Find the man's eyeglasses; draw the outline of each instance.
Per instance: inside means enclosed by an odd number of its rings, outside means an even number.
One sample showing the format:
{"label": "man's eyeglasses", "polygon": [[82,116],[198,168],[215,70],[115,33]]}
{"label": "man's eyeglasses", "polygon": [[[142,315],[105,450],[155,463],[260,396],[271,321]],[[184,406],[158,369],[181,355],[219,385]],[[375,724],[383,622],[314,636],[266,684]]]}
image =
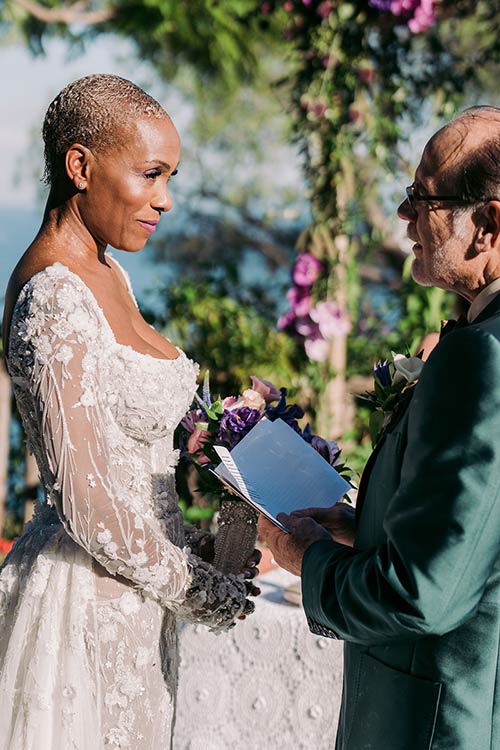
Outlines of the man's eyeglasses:
{"label": "man's eyeglasses", "polygon": [[415,186],[415,182],[406,188],[406,195],[411,209],[415,212],[418,202],[422,201],[427,202],[452,202],[463,205],[472,204],[478,202],[477,200],[467,200],[458,196],[446,195],[438,195],[422,194],[418,192]]}

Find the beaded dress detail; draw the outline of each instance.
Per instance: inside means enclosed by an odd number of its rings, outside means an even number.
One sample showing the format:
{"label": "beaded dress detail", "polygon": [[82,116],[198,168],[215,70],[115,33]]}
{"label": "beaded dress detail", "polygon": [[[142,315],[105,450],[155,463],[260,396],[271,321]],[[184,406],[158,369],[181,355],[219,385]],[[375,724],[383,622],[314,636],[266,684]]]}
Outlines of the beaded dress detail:
{"label": "beaded dress detail", "polygon": [[131,749],[166,750],[171,743],[177,679],[177,648],[176,623],[178,617],[205,624],[217,631],[227,629],[245,607],[246,588],[242,578],[222,574],[196,556],[196,536],[186,538],[175,492],[175,468],[179,457],[173,447],[173,432],[194,397],[198,367],[181,352],[175,360],[155,358],[118,343],[97,301],[82,279],[58,262],[37,274],[23,287],[13,312],[7,365],[31,451],[36,455],[45,499],[0,570],[0,750],[86,750]]}

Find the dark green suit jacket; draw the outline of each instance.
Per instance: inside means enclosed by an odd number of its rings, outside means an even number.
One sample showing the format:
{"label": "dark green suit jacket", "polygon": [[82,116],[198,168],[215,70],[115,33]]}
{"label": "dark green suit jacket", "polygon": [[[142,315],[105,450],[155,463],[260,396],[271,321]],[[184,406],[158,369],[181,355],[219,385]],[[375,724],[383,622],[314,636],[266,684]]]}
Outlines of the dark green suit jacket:
{"label": "dark green suit jacket", "polygon": [[336,747],[340,750],[500,750],[500,299],[498,295],[472,325],[452,331],[442,339],[426,363],[408,408],[390,432],[384,435],[365,469],[359,493],[356,541],[352,549],[325,539],[315,543],[305,553],[302,571],[303,603],[312,632],[345,639],[344,692]]}

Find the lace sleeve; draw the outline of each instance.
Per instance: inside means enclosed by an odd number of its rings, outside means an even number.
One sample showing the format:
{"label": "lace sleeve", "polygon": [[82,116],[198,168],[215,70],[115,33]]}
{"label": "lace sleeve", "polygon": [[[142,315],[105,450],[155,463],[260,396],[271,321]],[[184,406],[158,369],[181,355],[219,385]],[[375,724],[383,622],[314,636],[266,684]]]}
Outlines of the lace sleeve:
{"label": "lace sleeve", "polygon": [[107,436],[111,416],[103,392],[102,361],[110,352],[103,354],[98,331],[103,324],[98,309],[80,287],[66,278],[44,272],[29,283],[30,289],[16,309],[12,327],[9,366],[17,387],[29,395],[31,405],[29,417],[48,476],[44,478],[49,494],[49,502],[54,504],[69,535],[111,574],[124,576],[161,603],[188,619],[205,622],[219,628],[227,627],[247,607],[245,582],[239,577],[223,576],[194,555],[180,549],[166,538],[153,514],[140,513],[141,499],[125,496],[115,487],[110,469],[112,461]]}

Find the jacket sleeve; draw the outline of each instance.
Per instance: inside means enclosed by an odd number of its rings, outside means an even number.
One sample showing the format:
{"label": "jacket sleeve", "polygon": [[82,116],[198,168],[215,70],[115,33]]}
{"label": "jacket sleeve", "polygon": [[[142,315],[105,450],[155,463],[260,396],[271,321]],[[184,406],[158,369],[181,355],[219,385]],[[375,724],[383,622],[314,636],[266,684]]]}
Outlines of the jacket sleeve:
{"label": "jacket sleeve", "polygon": [[316,542],[305,553],[302,570],[304,607],[313,630],[361,644],[381,644],[428,634],[441,634],[456,628],[475,613],[500,554],[500,342],[492,335],[476,326],[455,331],[441,342],[427,362],[409,408],[408,441],[404,456],[399,487],[388,503],[383,525],[388,541],[371,549],[360,551],[327,540]]}
{"label": "jacket sleeve", "polygon": [[75,282],[64,277],[47,275],[37,278],[13,326],[8,368],[15,374],[16,387],[31,401],[30,425],[37,432],[32,442],[38,445],[49,472],[48,481],[49,497],[69,535],[111,574],[123,576],[149,596],[186,618],[222,628],[230,624],[246,607],[246,588],[242,578],[224,576],[194,555],[184,551],[168,540],[153,513],[147,513],[148,503],[130,493],[124,494],[114,480],[114,456],[111,444],[110,416],[105,397],[98,333],[101,322],[96,308]]}

